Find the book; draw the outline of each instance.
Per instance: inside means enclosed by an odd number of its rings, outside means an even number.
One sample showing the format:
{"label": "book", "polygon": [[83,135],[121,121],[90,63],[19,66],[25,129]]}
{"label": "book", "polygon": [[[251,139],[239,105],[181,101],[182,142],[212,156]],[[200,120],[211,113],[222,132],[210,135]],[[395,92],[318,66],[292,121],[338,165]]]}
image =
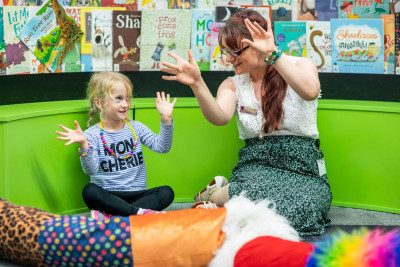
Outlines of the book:
{"label": "book", "polygon": [[210,25],[211,30],[210,35],[210,70],[213,71],[232,71],[233,69],[232,64],[228,63],[226,60],[226,56],[222,55],[218,41],[218,35],[220,30],[223,26],[226,23],[220,22],[215,22]]}
{"label": "book", "polygon": [[168,9],[168,0],[138,0],[138,10],[152,10],[154,9],[159,10],[164,9]]}
{"label": "book", "polygon": [[358,1],[338,0],[338,18],[341,19],[380,19],[380,16],[384,14],[390,14],[390,0],[363,1]]}
{"label": "book", "polygon": [[384,40],[384,74],[394,74],[395,72],[394,60],[395,60],[394,56],[395,50],[395,14],[390,14],[388,15],[381,15],[382,20],[383,18]]}
{"label": "book", "polygon": [[4,42],[4,33],[3,18],[3,7],[0,7],[0,42]]}
{"label": "book", "polygon": [[263,5],[267,5],[271,6],[272,20],[272,22],[279,21],[292,21],[292,5],[293,1],[298,1],[296,0],[285,0],[281,1],[273,0],[263,0]]}
{"label": "book", "polygon": [[6,69],[7,75],[16,74],[30,74],[30,59],[32,54],[27,47],[17,36],[25,25],[29,20],[30,12],[35,10],[36,12],[36,7],[7,6],[3,6],[3,11],[4,35],[4,41],[6,45]]}
{"label": "book", "polygon": [[0,42],[0,75],[5,75],[6,73],[6,44],[4,42]]}
{"label": "book", "polygon": [[239,7],[250,9],[256,11],[262,15],[265,19],[271,19],[272,17],[272,10],[271,6],[263,5],[242,5]]}
{"label": "book", "polygon": [[224,6],[216,6],[215,9],[215,22],[225,22],[234,14],[238,11],[240,7],[238,6],[226,5]]}
{"label": "book", "polygon": [[395,13],[395,55],[394,59],[395,63],[395,73],[396,75],[400,75],[400,13]]}
{"label": "book", "polygon": [[215,10],[216,0],[196,0],[196,9],[210,9]]}
{"label": "book", "polygon": [[334,18],[338,18],[338,13],[337,0],[315,0],[315,7],[318,21],[329,21]]}
{"label": "book", "polygon": [[33,53],[45,66],[50,72],[58,72],[62,71],[62,67],[63,61],[68,53],[72,50],[83,34],[81,30],[72,18],[68,17],[63,7],[59,4],[57,0],[49,0],[44,2],[37,12],[32,15],[29,20],[20,32],[19,31],[18,37]]}
{"label": "book", "polygon": [[391,14],[400,13],[400,1],[398,0],[390,0],[390,6],[391,12],[390,12]]}
{"label": "book", "polygon": [[176,10],[166,9],[168,10],[142,10],[142,17],[141,43],[140,58],[140,70],[159,70],[160,62],[165,61],[176,65],[176,61],[167,54],[169,52],[173,52],[183,59],[188,60],[188,51],[190,47],[190,34],[188,34],[191,30],[191,10],[184,9]]}
{"label": "book", "polygon": [[383,41],[383,19],[356,19],[352,20],[344,19],[331,19],[332,57],[332,72],[349,73],[366,73],[383,74],[384,72]]}
{"label": "book", "polygon": [[196,0],[168,0],[168,8],[171,9],[195,9],[196,7]]}
{"label": "book", "polygon": [[205,71],[210,70],[210,29],[211,23],[215,22],[214,21],[215,15],[215,11],[210,9],[192,9],[192,14],[191,45],[191,49],[194,57],[201,71]]}
{"label": "book", "polygon": [[128,10],[132,10],[136,11],[139,10],[138,3],[138,1],[136,0],[101,0],[101,6],[104,7],[125,7],[127,11]]}
{"label": "book", "polygon": [[317,20],[317,16],[315,12],[315,0],[297,0],[297,14],[296,21],[302,21]]}
{"label": "book", "polygon": [[[62,72],[80,72],[81,70],[81,48],[80,41],[76,43],[75,43],[73,48],[68,52],[63,61],[62,68]],[[81,27],[81,19],[80,15],[81,7],[68,7],[64,6],[65,11],[68,17],[69,16],[75,22],[78,27]]]}
{"label": "book", "polygon": [[316,66],[319,72],[332,72],[331,42],[330,21],[306,21],[306,57],[312,60]]}
{"label": "book", "polygon": [[112,10],[100,10],[96,9],[92,11],[92,27],[91,31],[92,37],[91,36],[92,44],[92,66],[93,71],[113,71],[112,60],[112,22]]}
{"label": "book", "polygon": [[306,22],[297,22],[275,21],[274,24],[274,32],[276,44],[278,45],[280,50],[284,53],[291,56],[300,57],[306,57]]}
{"label": "book", "polygon": [[92,10],[125,10],[125,7],[81,7],[81,28],[84,34],[84,35],[81,39],[81,71],[86,72],[90,72],[93,70],[92,67],[92,26],[93,28],[92,21]]}
{"label": "book", "polygon": [[113,29],[113,43],[112,47],[113,65],[113,71],[138,71],[139,69],[140,52],[141,18],[141,11],[112,11]]}
{"label": "book", "polygon": [[101,5],[101,0],[71,0],[70,5],[70,6],[77,7],[100,7]]}
{"label": "book", "polygon": [[229,5],[233,6],[248,5],[252,5],[254,4],[254,0],[216,0],[215,5],[218,6],[225,6]]}

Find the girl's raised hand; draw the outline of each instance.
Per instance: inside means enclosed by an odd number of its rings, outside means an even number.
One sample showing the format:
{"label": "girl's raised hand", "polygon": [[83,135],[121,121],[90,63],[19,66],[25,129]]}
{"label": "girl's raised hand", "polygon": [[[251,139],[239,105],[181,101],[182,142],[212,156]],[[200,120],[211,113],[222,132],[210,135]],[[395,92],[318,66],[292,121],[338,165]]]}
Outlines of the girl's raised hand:
{"label": "girl's raised hand", "polygon": [[267,31],[259,25],[256,21],[253,24],[247,17],[244,21],[248,30],[249,30],[251,35],[253,39],[253,41],[252,41],[248,39],[243,39],[242,42],[252,47],[262,54],[270,55],[272,52],[276,50],[275,42],[270,20],[268,17],[267,22]]}
{"label": "girl's raised hand", "polygon": [[81,146],[86,144],[87,142],[86,138],[77,121],[75,119],[74,123],[76,130],[70,129],[60,124],[58,126],[66,132],[56,131],[56,133],[61,136],[57,136],[57,139],[65,141],[69,141],[64,145],[69,145],[73,143],[79,143]]}
{"label": "girl's raised hand", "polygon": [[177,81],[190,86],[194,85],[197,81],[201,80],[201,73],[196,61],[193,55],[191,50],[188,51],[189,58],[189,62],[183,59],[177,55],[171,52],[167,52],[169,56],[176,60],[177,64],[172,64],[168,62],[162,62],[162,65],[166,66],[167,68],[160,67],[160,70],[166,73],[171,74],[171,76],[162,76],[163,80]]}
{"label": "girl's raised hand", "polygon": [[165,95],[163,91],[160,95],[160,92],[157,92],[157,97],[155,101],[156,107],[161,116],[161,120],[166,124],[171,124],[172,122],[172,114],[174,106],[177,100],[177,98],[173,98],[175,99],[170,103],[170,94]]}

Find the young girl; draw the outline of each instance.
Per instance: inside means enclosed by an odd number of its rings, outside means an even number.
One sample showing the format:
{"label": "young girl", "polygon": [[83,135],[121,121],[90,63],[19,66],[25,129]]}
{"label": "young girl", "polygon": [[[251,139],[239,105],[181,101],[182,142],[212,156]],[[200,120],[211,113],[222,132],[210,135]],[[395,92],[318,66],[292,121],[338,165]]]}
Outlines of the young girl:
{"label": "young girl", "polygon": [[[159,135],[155,134],[146,126],[138,121],[130,120],[127,116],[131,106],[132,90],[132,85],[128,77],[116,72],[103,72],[94,74],[89,81],[87,92],[91,107],[87,130],[83,133],[77,121],[74,121],[75,130],[59,125],[66,132],[56,131],[58,140],[68,141],[65,145],[76,143],[80,144],[79,153],[82,167],[84,172],[90,176],[90,183],[85,186],[82,193],[84,201],[91,212],[92,218],[100,220],[107,219],[113,215],[127,216],[135,214],[148,214],[163,210],[171,204],[174,198],[174,192],[170,186],[162,186],[147,190],[146,177],[146,167],[142,150],[142,144],[158,153],[167,153],[171,148],[173,136],[173,125],[172,112],[177,99],[170,102],[170,95],[157,92],[157,97],[155,101],[156,107],[161,116],[161,126]],[[100,117],[100,122],[90,127],[90,123],[97,111]]]}

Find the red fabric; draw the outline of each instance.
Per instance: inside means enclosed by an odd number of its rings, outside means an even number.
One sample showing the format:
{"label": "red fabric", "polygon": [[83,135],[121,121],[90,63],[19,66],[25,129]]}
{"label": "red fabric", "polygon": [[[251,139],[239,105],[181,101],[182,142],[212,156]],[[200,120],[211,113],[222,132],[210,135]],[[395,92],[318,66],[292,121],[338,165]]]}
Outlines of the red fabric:
{"label": "red fabric", "polygon": [[277,267],[305,267],[308,256],[311,254],[313,248],[311,244],[303,242],[295,242],[269,236],[263,236],[254,239],[242,246],[237,253],[234,260],[234,267],[256,267],[260,266]]}

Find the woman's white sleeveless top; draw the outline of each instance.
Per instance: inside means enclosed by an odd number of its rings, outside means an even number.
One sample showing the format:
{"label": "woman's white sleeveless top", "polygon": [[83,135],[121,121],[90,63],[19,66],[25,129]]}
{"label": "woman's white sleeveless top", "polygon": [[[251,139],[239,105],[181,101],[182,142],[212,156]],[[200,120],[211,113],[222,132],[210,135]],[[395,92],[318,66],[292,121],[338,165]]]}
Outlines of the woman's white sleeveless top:
{"label": "woman's white sleeveless top", "polygon": [[[302,99],[289,85],[283,102],[284,112],[283,120],[279,130],[275,130],[267,134],[262,131],[263,119],[262,113],[261,104],[255,97],[253,84],[249,73],[244,74],[238,75],[231,77],[236,90],[236,111],[239,134],[239,138],[243,140],[258,137],[261,132],[265,136],[269,135],[273,136],[280,135],[292,135],[309,137],[317,139],[319,135],[316,121],[318,100],[308,101]],[[257,110],[257,114],[255,115],[249,113],[241,112],[241,107],[249,107]],[[299,58],[288,57],[294,62]]]}

